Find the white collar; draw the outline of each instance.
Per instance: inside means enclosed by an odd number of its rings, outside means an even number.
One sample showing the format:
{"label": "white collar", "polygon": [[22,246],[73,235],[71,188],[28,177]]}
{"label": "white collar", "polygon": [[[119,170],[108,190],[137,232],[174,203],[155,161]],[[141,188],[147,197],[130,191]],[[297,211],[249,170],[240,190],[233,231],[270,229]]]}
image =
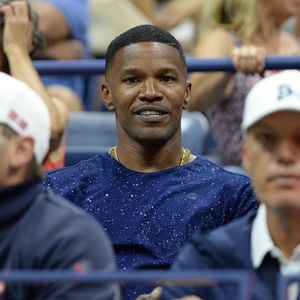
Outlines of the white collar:
{"label": "white collar", "polygon": [[[253,266],[256,270],[261,265],[266,255],[269,253],[278,260],[280,268],[280,272],[285,275],[298,274],[300,270],[300,244],[294,249],[292,258],[288,261],[284,256],[281,250],[275,246],[274,242],[271,238],[267,223],[266,204],[260,204],[257,214],[253,222],[251,233],[251,257]],[[297,283],[292,283],[288,288],[288,299],[297,299],[299,289]]]}
{"label": "white collar", "polygon": [[266,212],[266,208],[265,204],[260,204],[257,214],[253,222],[251,233],[251,257],[254,268],[258,268],[261,264],[263,260],[267,253],[271,252],[275,248],[276,248],[271,238],[268,227],[267,223]]}
{"label": "white collar", "polygon": [[[288,262],[284,256],[281,250],[277,247],[275,245],[270,235],[267,223],[266,204],[260,204],[257,214],[253,222],[251,233],[251,257],[252,263],[254,268],[258,268],[261,264],[265,256],[269,253],[274,257],[278,259],[281,268],[287,264]],[[291,259],[291,263],[297,261],[298,265],[300,262],[300,244],[294,250],[293,255]]]}

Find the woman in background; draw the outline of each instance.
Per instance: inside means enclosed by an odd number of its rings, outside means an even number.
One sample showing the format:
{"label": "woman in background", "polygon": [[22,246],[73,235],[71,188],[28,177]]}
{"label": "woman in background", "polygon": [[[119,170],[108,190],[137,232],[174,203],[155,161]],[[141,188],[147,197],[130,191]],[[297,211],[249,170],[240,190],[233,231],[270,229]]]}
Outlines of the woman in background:
{"label": "woman in background", "polygon": [[217,0],[205,1],[202,13],[199,39],[194,51],[196,57],[206,58],[231,56],[237,73],[216,72],[210,73],[194,73],[191,78],[193,84],[192,97],[189,109],[194,110],[204,111],[209,118],[216,141],[221,151],[224,164],[240,165],[240,157],[239,153],[242,139],[242,134],[240,128],[245,97],[252,86],[264,76],[268,76],[268,72],[264,72],[265,60],[266,55],[294,55],[299,53],[299,46],[295,37],[282,30],[282,24],[290,17],[298,13],[300,6],[299,0]]}

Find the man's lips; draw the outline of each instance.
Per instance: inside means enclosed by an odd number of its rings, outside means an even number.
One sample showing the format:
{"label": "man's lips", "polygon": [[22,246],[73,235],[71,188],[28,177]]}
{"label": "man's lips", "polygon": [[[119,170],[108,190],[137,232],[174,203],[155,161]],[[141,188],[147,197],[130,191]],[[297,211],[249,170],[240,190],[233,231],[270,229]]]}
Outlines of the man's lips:
{"label": "man's lips", "polygon": [[145,110],[140,112],[139,111],[138,115],[145,116],[160,116],[166,114],[164,113],[159,111],[149,110]]}
{"label": "man's lips", "polygon": [[162,107],[144,106],[146,107],[142,107],[135,110],[134,113],[138,115],[148,116],[149,115],[161,115],[168,114],[168,110]]}
{"label": "man's lips", "polygon": [[168,117],[169,113],[166,109],[159,107],[144,107],[136,110],[134,113],[137,116],[142,120],[148,122],[159,122],[164,120]]}
{"label": "man's lips", "polygon": [[276,182],[276,183],[284,185],[289,184],[299,183],[300,181],[300,175],[290,174],[277,174],[279,175],[270,176],[268,179],[269,182]]}

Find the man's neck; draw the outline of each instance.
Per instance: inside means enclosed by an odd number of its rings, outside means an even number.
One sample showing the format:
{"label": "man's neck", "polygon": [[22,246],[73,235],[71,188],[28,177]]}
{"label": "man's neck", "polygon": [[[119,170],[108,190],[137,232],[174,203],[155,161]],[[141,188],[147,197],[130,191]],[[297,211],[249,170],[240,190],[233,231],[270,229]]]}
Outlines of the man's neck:
{"label": "man's neck", "polygon": [[0,71],[8,74],[10,73],[9,71],[9,67],[6,59],[5,58],[1,59],[0,57]]}
{"label": "man's neck", "polygon": [[[120,142],[116,148],[117,158],[123,165],[129,169],[140,172],[153,172],[179,166],[181,162],[183,155],[183,151],[182,147],[180,143],[173,143],[161,145],[154,146],[129,143],[122,143]],[[189,161],[192,161],[195,157],[191,155]]]}
{"label": "man's neck", "polygon": [[267,221],[269,229],[272,239],[277,247],[282,251],[286,258],[290,259],[296,246],[300,244],[300,208],[282,208],[276,209],[268,207],[267,210]]}

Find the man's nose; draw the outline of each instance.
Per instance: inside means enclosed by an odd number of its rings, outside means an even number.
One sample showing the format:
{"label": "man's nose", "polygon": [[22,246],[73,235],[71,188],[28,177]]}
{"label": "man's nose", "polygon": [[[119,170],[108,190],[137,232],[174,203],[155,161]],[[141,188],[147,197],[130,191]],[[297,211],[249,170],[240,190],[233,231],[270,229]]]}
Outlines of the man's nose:
{"label": "man's nose", "polygon": [[162,95],[159,85],[156,81],[156,80],[151,78],[151,79],[146,80],[142,86],[142,89],[140,95],[140,99],[144,101],[158,101],[162,100]]}
{"label": "man's nose", "polygon": [[298,145],[298,148],[297,145],[294,144],[293,141],[288,140],[284,140],[280,142],[277,147],[277,152],[278,162],[285,164],[292,164],[295,160],[299,154],[300,150]]}

